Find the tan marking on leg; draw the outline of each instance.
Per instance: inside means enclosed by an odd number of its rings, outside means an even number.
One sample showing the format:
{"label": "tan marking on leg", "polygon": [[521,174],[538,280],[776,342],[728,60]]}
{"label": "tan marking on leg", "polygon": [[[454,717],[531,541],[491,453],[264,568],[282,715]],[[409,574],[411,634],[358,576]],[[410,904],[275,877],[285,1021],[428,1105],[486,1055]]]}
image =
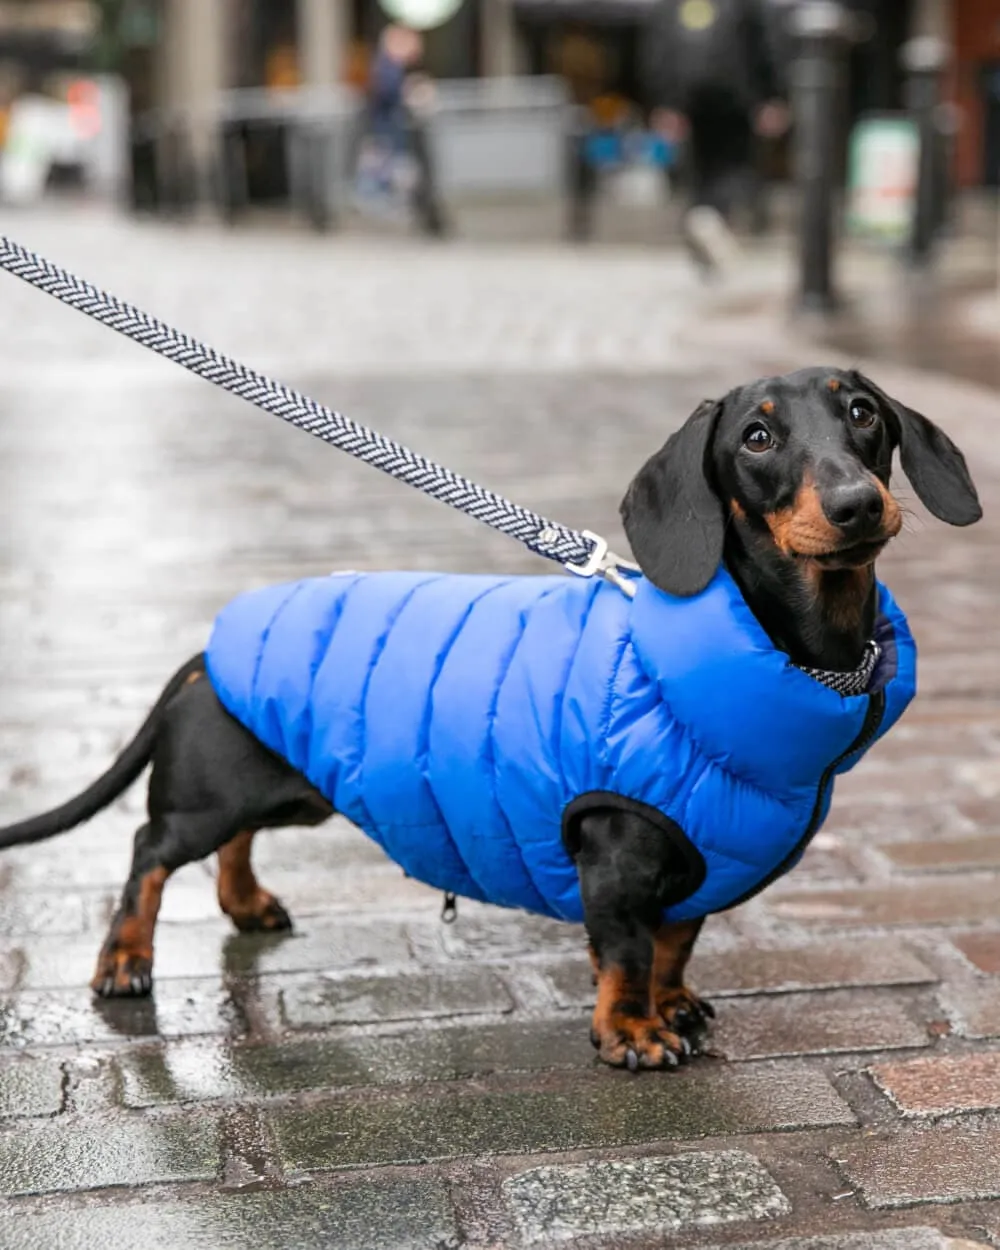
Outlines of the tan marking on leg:
{"label": "tan marking on leg", "polygon": [[166,868],[158,867],[146,873],[140,880],[134,911],[124,916],[113,925],[103,946],[91,985],[98,992],[122,995],[148,994],[151,983],[155,927],[165,884],[170,874]]}
{"label": "tan marking on leg", "polygon": [[663,924],[654,935],[654,958],[652,976],[651,993],[657,1012],[671,1030],[679,1034],[704,1032],[705,1017],[713,1012],[684,982],[684,974],[704,920]]}
{"label": "tan marking on leg", "polygon": [[686,1051],[681,1038],[667,1028],[653,1010],[648,981],[640,985],[625,969],[614,964],[598,969],[597,978],[598,991],[592,1026],[592,1038],[602,1060],[612,1066],[626,1066],[632,1069],[676,1066]]}

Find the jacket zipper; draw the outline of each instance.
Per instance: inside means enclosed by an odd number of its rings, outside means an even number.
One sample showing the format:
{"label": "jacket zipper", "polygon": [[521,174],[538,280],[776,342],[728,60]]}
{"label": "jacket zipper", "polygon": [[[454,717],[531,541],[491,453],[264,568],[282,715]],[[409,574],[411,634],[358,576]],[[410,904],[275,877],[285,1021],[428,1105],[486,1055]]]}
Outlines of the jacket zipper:
{"label": "jacket zipper", "polygon": [[806,849],[818,830],[828,789],[840,765],[851,756],[867,748],[877,733],[885,712],[885,692],[880,690],[868,696],[869,700],[868,707],[859,733],[851,745],[833,760],[823,772],[818,787],[815,801],[806,830],[795,846],[774,869],[757,884],[721,910],[725,911],[740,905],[755,896],[788,871],[791,866]]}

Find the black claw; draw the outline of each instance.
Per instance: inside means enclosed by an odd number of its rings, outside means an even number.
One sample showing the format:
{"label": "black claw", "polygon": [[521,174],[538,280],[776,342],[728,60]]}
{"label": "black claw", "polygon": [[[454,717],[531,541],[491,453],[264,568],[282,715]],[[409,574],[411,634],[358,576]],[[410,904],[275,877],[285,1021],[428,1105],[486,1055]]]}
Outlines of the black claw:
{"label": "black claw", "polygon": [[629,1071],[636,1072],[639,1066],[639,1059],[637,1053],[631,1048],[626,1051],[626,1065]]}
{"label": "black claw", "polygon": [[601,1040],[599,1035],[595,1029],[591,1029],[589,1036],[591,1044],[595,1049],[599,1049],[601,1045]]}
{"label": "black claw", "polygon": [[714,1019],[716,1016],[716,1011],[712,1003],[707,1000],[700,1000],[700,1006],[704,1015],[710,1019]]}

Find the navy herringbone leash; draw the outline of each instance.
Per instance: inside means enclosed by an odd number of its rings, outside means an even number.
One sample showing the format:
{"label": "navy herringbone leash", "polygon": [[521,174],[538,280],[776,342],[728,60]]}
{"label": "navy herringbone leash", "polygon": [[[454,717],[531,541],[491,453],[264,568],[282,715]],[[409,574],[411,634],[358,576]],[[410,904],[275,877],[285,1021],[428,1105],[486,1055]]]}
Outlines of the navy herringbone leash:
{"label": "navy herringbone leash", "polygon": [[[560,563],[576,575],[605,577],[630,596],[636,592],[633,577],[639,567],[609,551],[606,540],[590,531],[577,531],[549,520],[498,495],[300,393],[253,370],[83,280],[4,236],[0,236],[0,267],[8,272],[204,379],[505,534],[518,540],[538,555]],[[858,669],[851,673],[804,669],[814,679],[846,696],[866,691],[878,657],[878,649],[871,643]]]}
{"label": "navy herringbone leash", "polygon": [[4,236],[0,236],[0,267],[134,341],[208,381],[439,500],[516,539],[537,554],[560,563],[581,576],[605,575],[630,590],[628,581],[617,576],[618,568],[635,568],[609,553],[606,541],[588,531],[576,531],[525,509],[300,393],[257,372],[88,283]]}

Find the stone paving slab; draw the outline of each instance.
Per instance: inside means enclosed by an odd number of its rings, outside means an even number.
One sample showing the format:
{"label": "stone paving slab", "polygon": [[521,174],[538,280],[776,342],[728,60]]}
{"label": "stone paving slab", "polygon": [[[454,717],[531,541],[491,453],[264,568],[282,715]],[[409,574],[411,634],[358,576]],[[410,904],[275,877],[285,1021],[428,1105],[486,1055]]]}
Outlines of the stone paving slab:
{"label": "stone paving slab", "polygon": [[[370,967],[382,968],[409,964],[413,958],[407,927],[382,917],[368,921],[358,916],[348,921],[312,916],[299,920],[294,934],[236,936],[228,920],[183,922],[176,917],[163,923],[158,934],[156,952],[156,977],[160,983],[224,977],[296,973]],[[0,940],[0,988],[49,989],[78,986],[90,980],[104,924],[85,941],[49,936],[36,938]]]}
{"label": "stone paving slab", "polygon": [[120,1119],[112,1123],[94,1122],[69,1126],[17,1127],[0,1134],[0,1196],[7,1197],[147,1184],[159,1182],[213,1179],[219,1170],[218,1131],[213,1117],[185,1118],[174,1116],[169,1118]]}
{"label": "stone paving slab", "polygon": [[342,1087],[394,1085],[427,1081],[461,1081],[490,1074],[585,1068],[593,1064],[593,1053],[582,1021],[575,1019],[461,1026],[395,1033],[294,1041],[283,1039],[279,1045],[234,1046],[217,1042],[181,1042],[166,1048],[133,1050],[117,1058],[126,1106],[137,1107],[216,1099],[254,1099]]}
{"label": "stone paving slab", "polygon": [[887,1050],[928,1046],[930,1040],[926,1026],[920,1022],[913,1007],[873,991],[866,994],[840,992],[810,995],[793,995],[728,1002],[713,1036],[713,1048],[732,1060]]}
{"label": "stone paving slab", "polygon": [[1000,933],[982,932],[975,933],[957,934],[952,936],[952,941],[962,953],[979,971],[994,975],[1000,973]]}
{"label": "stone paving slab", "polygon": [[[784,994],[802,990],[902,986],[935,982],[937,976],[905,944],[893,938],[876,943],[850,940],[831,945],[790,945],[773,950],[751,947],[708,955],[696,949],[691,965],[691,982],[710,998],[738,995]],[[590,1004],[593,1000],[593,987],[588,967],[577,958],[561,964],[548,973],[556,1002],[563,1007]]]}
{"label": "stone paving slab", "polygon": [[761,1221],[789,1213],[792,1206],[764,1167],[751,1155],[737,1150],[686,1154],[669,1158],[650,1158],[620,1163],[603,1161],[537,1168],[508,1178],[503,1184],[504,1197],[525,1245],[559,1243],[583,1236],[622,1238],[641,1233],[667,1234],[701,1226]]}
{"label": "stone paving slab", "polygon": [[[785,1238],[752,1242],[740,1241],[727,1243],[726,1250],[973,1250],[986,1244],[967,1239],[950,1237],[931,1227],[916,1226],[869,1232],[848,1233],[825,1236]],[[722,1247],[704,1247],[703,1250],[722,1250]]]}
{"label": "stone paving slab", "polygon": [[64,1075],[62,1064],[57,1060],[46,1056],[30,1055],[12,1061],[0,1062],[0,1117],[28,1117],[53,1115],[62,1110]]}
{"label": "stone paving slab", "polygon": [[964,1037],[975,1040],[989,1040],[1000,1036],[1000,995],[995,981],[986,981],[971,983],[956,981],[941,992],[940,999],[956,1032]]}
{"label": "stone paving slab", "polygon": [[247,1028],[241,1010],[223,984],[209,979],[195,982],[165,981],[154,999],[130,1000],[103,1000],[92,997],[89,989],[25,992],[0,1002],[0,1045],[7,1047],[46,1046],[110,1041],[120,1038],[167,1037],[208,1034],[239,1035]]}
{"label": "stone paving slab", "polygon": [[645,1141],[681,1139],[808,1126],[853,1125],[853,1114],[821,1072],[787,1067],[681,1073],[641,1083],[620,1074],[599,1072],[589,1080],[551,1082],[545,1087],[486,1092],[442,1090],[424,1095],[384,1095],[377,1099],[346,1098],[308,1109],[285,1109],[268,1112],[283,1163],[288,1169],[337,1168],[410,1163],[488,1153],[522,1153],[635,1144]]}
{"label": "stone paving slab", "polygon": [[445,973],[414,973],[373,977],[332,977],[291,981],[280,991],[282,1019],[291,1029],[306,1029],[337,1025],[414,1020],[490,1013],[503,1014],[513,1010],[514,1001],[503,980],[492,971],[459,969]]}
{"label": "stone paving slab", "polygon": [[874,1065],[868,1070],[876,1084],[905,1116],[929,1116],[989,1109],[1000,1109],[1000,1051],[918,1059],[911,1061]]}
{"label": "stone paving slab", "polygon": [[308,1245],[334,1250],[457,1250],[461,1246],[446,1187],[433,1180],[380,1179],[376,1188],[368,1180],[325,1190],[309,1186],[286,1191],[191,1198],[182,1203],[166,1201],[148,1205],[115,1205],[19,1214],[16,1223],[4,1219],[0,1234],[1,1250],[168,1250],[247,1250],[297,1250]]}
{"label": "stone paving slab", "polygon": [[847,1180],[858,1189],[865,1203],[872,1208],[890,1208],[924,1203],[968,1201],[1000,1198],[1000,1129],[989,1124],[963,1123],[942,1125],[908,1132],[887,1130],[868,1135],[837,1153],[836,1158]]}
{"label": "stone paving slab", "polygon": [[803,891],[788,887],[777,894],[771,906],[776,916],[820,928],[913,927],[959,925],[994,920],[996,913],[995,878],[986,874],[968,875],[954,874],[915,883],[900,881],[893,884],[856,889]]}

